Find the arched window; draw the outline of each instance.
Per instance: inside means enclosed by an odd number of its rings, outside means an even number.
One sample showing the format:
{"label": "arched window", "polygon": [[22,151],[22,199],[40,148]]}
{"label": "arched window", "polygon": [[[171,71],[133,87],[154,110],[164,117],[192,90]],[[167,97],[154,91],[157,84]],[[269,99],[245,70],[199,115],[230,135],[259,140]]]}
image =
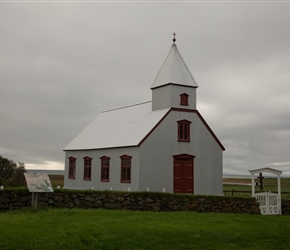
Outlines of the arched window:
{"label": "arched window", "polygon": [[121,160],[121,182],[124,183],[131,183],[131,158],[133,157],[126,155],[122,155],[124,156],[120,156]]}
{"label": "arched window", "polygon": [[180,120],[182,121],[178,121],[178,141],[183,142],[190,142],[190,126],[191,122],[186,120]]}

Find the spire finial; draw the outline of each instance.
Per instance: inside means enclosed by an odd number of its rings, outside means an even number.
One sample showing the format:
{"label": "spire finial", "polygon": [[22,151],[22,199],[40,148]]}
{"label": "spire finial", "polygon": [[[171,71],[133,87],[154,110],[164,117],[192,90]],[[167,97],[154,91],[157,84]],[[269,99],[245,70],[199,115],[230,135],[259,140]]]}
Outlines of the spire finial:
{"label": "spire finial", "polygon": [[174,45],[176,41],[175,35],[176,37],[176,33],[174,31],[173,36],[173,41]]}

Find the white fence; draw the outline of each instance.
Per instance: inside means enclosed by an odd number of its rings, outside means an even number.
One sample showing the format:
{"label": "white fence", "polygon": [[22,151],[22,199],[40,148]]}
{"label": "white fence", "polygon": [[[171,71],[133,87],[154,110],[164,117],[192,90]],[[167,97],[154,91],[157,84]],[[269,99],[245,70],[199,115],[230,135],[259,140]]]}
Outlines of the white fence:
{"label": "white fence", "polygon": [[256,193],[255,196],[260,205],[260,210],[262,215],[268,215],[281,214],[281,201],[279,195],[275,193],[265,192],[263,193]]}

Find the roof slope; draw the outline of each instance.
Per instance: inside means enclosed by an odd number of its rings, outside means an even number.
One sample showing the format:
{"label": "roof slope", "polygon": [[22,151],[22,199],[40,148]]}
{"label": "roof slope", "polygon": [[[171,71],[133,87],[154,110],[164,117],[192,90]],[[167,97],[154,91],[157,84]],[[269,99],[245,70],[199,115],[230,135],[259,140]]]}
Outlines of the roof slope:
{"label": "roof slope", "polygon": [[189,86],[194,87],[198,87],[198,86],[181,55],[175,43],[172,46],[166,59],[152,85],[151,88],[152,89],[171,83],[173,84],[177,84]]}
{"label": "roof slope", "polygon": [[147,102],[139,104],[103,112],[86,128],[74,139],[66,146],[64,150],[79,150],[92,149],[109,148],[129,146],[137,146],[141,141],[163,117],[169,110],[169,108],[160,110],[152,111],[151,108],[151,102]]}

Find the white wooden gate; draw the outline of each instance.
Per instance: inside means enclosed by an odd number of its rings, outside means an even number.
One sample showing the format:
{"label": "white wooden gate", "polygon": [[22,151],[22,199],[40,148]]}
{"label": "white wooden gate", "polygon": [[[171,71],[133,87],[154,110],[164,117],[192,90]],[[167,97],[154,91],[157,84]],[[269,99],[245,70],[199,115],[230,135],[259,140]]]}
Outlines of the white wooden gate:
{"label": "white wooden gate", "polygon": [[[281,205],[281,177],[282,171],[266,167],[267,168],[262,168],[253,170],[249,170],[252,176],[252,197],[256,198],[260,205],[260,210],[262,215],[274,215],[278,214],[280,215],[282,214]],[[258,173],[262,173],[264,172],[277,175],[277,187],[278,191],[276,195],[276,193],[267,192],[261,193],[255,193],[255,177],[254,175]]]}
{"label": "white wooden gate", "polygon": [[281,203],[278,194],[269,192],[265,192],[261,193],[256,193],[255,196],[258,202],[259,202],[261,214],[264,215],[268,215],[281,214]]}

